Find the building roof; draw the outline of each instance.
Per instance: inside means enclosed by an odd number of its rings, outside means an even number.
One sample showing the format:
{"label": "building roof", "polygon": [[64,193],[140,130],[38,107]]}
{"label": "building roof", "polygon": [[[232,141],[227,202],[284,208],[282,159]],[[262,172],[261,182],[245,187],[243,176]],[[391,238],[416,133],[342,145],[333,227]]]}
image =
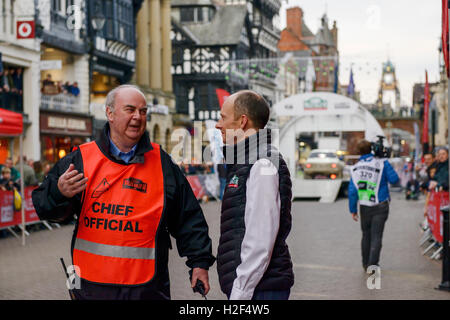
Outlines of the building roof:
{"label": "building roof", "polygon": [[314,37],[314,35],[310,29],[308,27],[302,19],[302,37]]}
{"label": "building roof", "polygon": [[183,26],[184,29],[189,31],[198,41],[197,44],[200,45],[210,46],[215,45],[237,45],[240,40],[242,30],[244,27],[245,19],[247,12],[245,5],[227,5],[225,6],[216,6],[216,11],[211,21],[207,23],[178,23]]}
{"label": "building roof", "polygon": [[311,41],[311,45],[318,45],[335,46],[333,35],[328,25],[328,19],[325,13],[324,15],[321,20],[322,20],[322,24],[320,29],[318,31],[313,41]]}

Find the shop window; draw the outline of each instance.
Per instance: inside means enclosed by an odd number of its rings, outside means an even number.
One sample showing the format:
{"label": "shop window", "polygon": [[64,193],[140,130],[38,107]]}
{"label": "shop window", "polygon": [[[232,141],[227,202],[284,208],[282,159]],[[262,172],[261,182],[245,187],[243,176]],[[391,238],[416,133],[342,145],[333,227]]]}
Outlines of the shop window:
{"label": "shop window", "polygon": [[71,152],[71,138],[67,137],[58,137],[56,138],[55,139],[55,152],[57,157],[56,159],[57,161],[61,159],[69,153]]}
{"label": "shop window", "polygon": [[194,20],[194,12],[195,8],[182,8],[180,11],[180,18],[181,22],[193,22]]}
{"label": "shop window", "polygon": [[0,139],[0,164],[4,164],[9,155],[9,141],[6,139]]}
{"label": "shop window", "polygon": [[105,75],[98,72],[94,72],[93,74],[92,93],[94,97],[93,96],[94,99],[99,98],[106,98],[107,93],[111,90],[120,85],[119,79],[113,76]]}
{"label": "shop window", "polygon": [[117,6],[118,13],[116,23],[117,21],[117,29],[119,33],[118,36],[119,40],[128,44],[133,42],[132,35],[130,31],[131,29],[132,31],[132,25],[133,19],[129,18],[132,16],[132,6],[121,3],[118,3]]}
{"label": "shop window", "polygon": [[42,137],[41,142],[42,151],[43,159],[51,163],[55,163],[71,152],[74,146],[77,146],[87,141],[85,138],[77,137],[66,137],[58,136],[54,137],[46,135]]}
{"label": "shop window", "polygon": [[42,149],[42,153],[43,157],[45,160],[50,162],[53,163],[55,162],[54,151],[54,144],[52,138],[48,136],[44,136],[41,142]]}
{"label": "shop window", "polygon": [[181,22],[193,22],[197,23],[204,22],[208,22],[212,20],[214,13],[214,9],[210,7],[188,7],[186,8],[181,8],[180,11],[180,18]]}

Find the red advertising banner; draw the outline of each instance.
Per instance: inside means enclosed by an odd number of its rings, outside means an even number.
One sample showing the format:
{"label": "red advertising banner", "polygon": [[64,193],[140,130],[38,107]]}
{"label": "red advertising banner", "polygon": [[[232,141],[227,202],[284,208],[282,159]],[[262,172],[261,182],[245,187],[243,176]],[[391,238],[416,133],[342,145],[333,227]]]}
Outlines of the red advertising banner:
{"label": "red advertising banner", "polygon": [[442,243],[443,239],[443,222],[442,213],[440,208],[449,204],[449,192],[439,192],[431,191],[428,202],[427,209],[427,217],[428,223],[432,232],[433,236],[437,242]]}
{"label": "red advertising banner", "polygon": [[[12,191],[6,191],[0,190],[0,229],[21,224],[22,220],[21,211],[14,211],[13,206],[13,201],[14,197]],[[32,202],[31,193],[36,187],[29,186],[24,189],[25,196],[22,200],[22,205],[24,205],[25,213],[25,223],[35,222],[40,220],[35,210]]]}
{"label": "red advertising banner", "polygon": [[0,228],[3,228],[16,225],[20,223],[20,217],[18,213],[14,211],[13,204],[13,192],[0,190]]}
{"label": "red advertising banner", "polygon": [[38,187],[32,186],[28,186],[30,187],[25,187],[25,199],[23,203],[25,206],[25,219],[26,223],[34,222],[40,220],[36,212],[33,204],[31,195],[33,190]]}

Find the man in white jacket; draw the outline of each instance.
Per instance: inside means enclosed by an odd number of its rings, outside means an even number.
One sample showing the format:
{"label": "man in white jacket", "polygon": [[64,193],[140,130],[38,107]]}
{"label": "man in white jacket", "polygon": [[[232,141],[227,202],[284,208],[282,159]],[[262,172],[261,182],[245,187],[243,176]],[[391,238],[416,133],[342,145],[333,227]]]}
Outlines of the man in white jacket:
{"label": "man in white jacket", "polygon": [[263,97],[253,91],[245,90],[231,95],[225,102],[221,111],[221,118],[215,127],[221,131],[225,145],[224,152],[227,168],[227,183],[223,197],[221,215],[221,233],[218,250],[217,265],[221,288],[230,300],[287,300],[294,281],[291,258],[285,241],[291,229],[291,203],[292,195],[289,171],[282,157],[270,143],[270,131],[264,128],[269,119],[270,109]]}

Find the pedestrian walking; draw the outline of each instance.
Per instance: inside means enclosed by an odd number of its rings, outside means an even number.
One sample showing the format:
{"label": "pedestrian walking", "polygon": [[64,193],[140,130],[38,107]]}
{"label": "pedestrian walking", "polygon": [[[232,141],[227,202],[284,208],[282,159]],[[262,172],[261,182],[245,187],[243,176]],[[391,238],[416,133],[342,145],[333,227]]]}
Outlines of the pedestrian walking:
{"label": "pedestrian walking", "polygon": [[292,196],[290,175],[286,164],[281,155],[270,143],[270,130],[264,129],[269,119],[270,109],[264,98],[255,92],[246,90],[231,95],[224,103],[221,112],[221,118],[215,126],[221,131],[225,146],[224,153],[227,171],[227,184],[222,198],[220,235],[217,259],[217,266],[221,290],[232,300],[288,300],[294,281],[293,267],[286,240],[291,228],[291,202]]}
{"label": "pedestrian walking", "polygon": [[73,264],[80,279],[80,288],[72,289],[76,299],[152,299],[165,300],[170,299],[170,291],[168,265],[168,250],[171,246],[170,234],[176,239],[179,255],[187,258],[186,265],[192,269],[192,288],[198,280],[203,282],[206,294],[209,290],[208,269],[214,262],[208,228],[201,209],[185,177],[170,157],[158,144],[150,142],[149,135],[146,130],[147,104],[144,94],[136,86],[122,85],[109,92],[106,101],[106,115],[108,120],[99,139],[82,145],[55,164],[39,188],[32,192],[33,203],[41,220],[62,221],[76,213],[77,220],[71,248]]}
{"label": "pedestrian walking", "polygon": [[372,153],[371,143],[364,139],[358,142],[357,147],[358,151],[361,156],[359,160],[351,169],[351,177],[348,189],[349,206],[350,212],[354,221],[358,221],[358,212],[357,207],[358,201],[360,210],[362,235],[361,246],[363,268],[366,271],[368,266],[379,265],[380,254],[382,245],[382,239],[385,223],[388,218],[390,196],[388,183],[393,184],[397,183],[399,179],[398,175],[389,163],[387,159],[375,157]]}

